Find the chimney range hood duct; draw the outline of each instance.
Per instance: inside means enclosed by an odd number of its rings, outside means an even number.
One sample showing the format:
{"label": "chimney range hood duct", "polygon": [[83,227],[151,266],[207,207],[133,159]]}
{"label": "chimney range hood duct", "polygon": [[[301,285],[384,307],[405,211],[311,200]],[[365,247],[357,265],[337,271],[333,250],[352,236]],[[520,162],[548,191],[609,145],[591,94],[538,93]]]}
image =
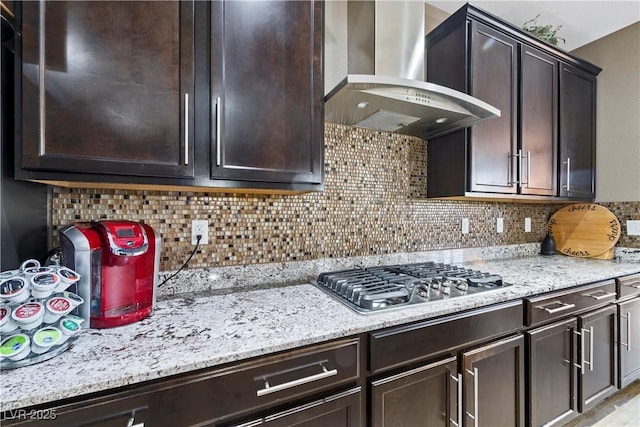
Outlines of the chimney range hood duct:
{"label": "chimney range hood duct", "polygon": [[325,88],[333,88],[325,97],[325,121],[415,136],[426,139],[446,134],[475,124],[482,120],[500,116],[500,111],[486,103],[461,92],[425,81],[424,59],[425,55],[424,42],[425,16],[424,1],[357,1],[333,1],[325,3]]}

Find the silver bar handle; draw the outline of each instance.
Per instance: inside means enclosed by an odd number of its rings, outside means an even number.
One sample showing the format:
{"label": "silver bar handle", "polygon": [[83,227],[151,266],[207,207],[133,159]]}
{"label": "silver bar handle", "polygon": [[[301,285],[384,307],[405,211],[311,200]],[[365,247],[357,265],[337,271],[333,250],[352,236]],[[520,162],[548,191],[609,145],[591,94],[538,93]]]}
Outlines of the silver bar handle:
{"label": "silver bar handle", "polygon": [[574,329],[574,333],[580,337],[580,364],[574,362],[574,366],[580,369],[581,371],[581,375],[585,373],[584,352],[584,336],[582,332],[584,332],[584,329],[581,329],[581,333]]}
{"label": "silver bar handle", "polygon": [[[583,296],[590,297],[596,300],[600,300],[611,297],[615,297],[617,295],[616,292],[607,292],[603,290],[599,290],[590,294],[583,294]],[[600,295],[596,295],[600,293],[603,293]]]}
{"label": "silver bar handle", "polygon": [[620,341],[620,344],[628,349],[627,350],[627,351],[631,351],[631,313],[627,311],[626,317],[625,315],[621,315],[620,317],[626,319],[627,327],[627,341],[626,343],[622,342],[622,338]]}
{"label": "silver bar handle", "polygon": [[222,104],[221,97],[217,96],[216,99],[216,166],[221,166],[221,144],[220,140],[221,136],[221,126]]}
{"label": "silver bar handle", "polygon": [[134,414],[128,419],[127,426],[128,427],[144,427],[144,422],[135,424],[135,414]]}
{"label": "silver bar handle", "polygon": [[536,308],[544,310],[549,314],[553,314],[567,310],[568,310],[575,307],[575,304],[564,303],[558,300],[553,302],[547,305],[556,304],[561,304],[561,306],[560,307],[551,309],[546,306],[536,306]]}
{"label": "silver bar handle", "polygon": [[509,159],[510,171],[511,171],[510,176],[510,180],[509,184],[512,185],[521,183],[520,178],[521,178],[518,174],[518,180],[514,180],[512,179],[515,174],[513,171],[513,163],[512,159],[517,157],[518,161],[518,165],[519,165],[521,169],[521,149],[520,151],[519,149],[517,154],[510,154],[508,155]]}
{"label": "silver bar handle", "polygon": [[449,420],[452,425],[456,427],[461,427],[462,417],[462,374],[458,373],[456,377],[450,374],[450,379],[456,382],[457,391],[456,414],[456,422],[450,418]]}
{"label": "silver bar handle", "polygon": [[477,367],[473,367],[473,372],[467,369],[466,372],[473,376],[473,391],[474,411],[473,415],[465,410],[466,415],[474,421],[474,427],[478,427],[478,371]]}
{"label": "silver bar handle", "polygon": [[588,333],[589,335],[589,361],[584,360],[583,363],[589,365],[589,371],[593,371],[594,370],[593,365],[594,351],[593,347],[594,341],[593,335],[594,335],[593,329],[594,329],[592,325],[588,330],[583,328],[582,333]]}
{"label": "silver bar handle", "polygon": [[187,165],[189,164],[189,94],[185,92],[184,97],[184,158],[184,164]]}
{"label": "silver bar handle", "polygon": [[312,375],[302,378],[291,381],[274,386],[270,386],[267,380],[264,380],[264,388],[256,391],[257,398],[258,397],[277,392],[291,388],[337,375],[338,372],[337,369],[327,370],[324,365],[320,365],[322,369],[322,372],[317,374]]}
{"label": "silver bar handle", "polygon": [[525,185],[526,183],[527,188],[529,188],[530,181],[531,161],[531,152],[529,151],[528,150],[526,156],[527,162],[527,173],[526,175],[527,179]]}
{"label": "silver bar handle", "polygon": [[570,191],[570,186],[571,166],[571,161],[570,157],[568,157],[566,162],[564,162],[562,163],[567,165],[567,182],[565,187],[564,185],[565,190]]}

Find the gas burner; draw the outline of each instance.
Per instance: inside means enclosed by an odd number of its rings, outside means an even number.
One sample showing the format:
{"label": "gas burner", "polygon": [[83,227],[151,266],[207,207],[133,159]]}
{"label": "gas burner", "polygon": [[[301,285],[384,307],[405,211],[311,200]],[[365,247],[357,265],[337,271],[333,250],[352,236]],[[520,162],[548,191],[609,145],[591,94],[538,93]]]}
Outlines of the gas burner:
{"label": "gas burner", "polygon": [[500,276],[442,263],[428,262],[424,263],[377,267],[321,273],[315,283],[319,287],[354,310],[360,313],[369,313],[416,304],[459,297],[502,288],[510,285],[505,283]]}

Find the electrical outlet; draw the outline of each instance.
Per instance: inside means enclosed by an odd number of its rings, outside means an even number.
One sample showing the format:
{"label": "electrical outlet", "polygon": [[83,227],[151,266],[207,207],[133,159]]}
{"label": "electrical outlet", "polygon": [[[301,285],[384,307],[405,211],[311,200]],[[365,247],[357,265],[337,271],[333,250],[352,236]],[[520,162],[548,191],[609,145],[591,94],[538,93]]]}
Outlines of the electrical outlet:
{"label": "electrical outlet", "polygon": [[532,225],[531,224],[531,218],[526,217],[524,223],[524,231],[528,233],[529,232],[531,232]]}
{"label": "electrical outlet", "polygon": [[468,234],[469,232],[469,219],[467,218],[463,218],[461,228],[462,226],[462,234]]}
{"label": "electrical outlet", "polygon": [[504,231],[504,223],[503,218],[497,218],[496,225],[497,234],[498,233],[503,233]]}
{"label": "electrical outlet", "polygon": [[192,220],[191,238],[191,242],[194,246],[197,242],[197,235],[202,236],[199,245],[208,244],[208,220]]}
{"label": "electrical outlet", "polygon": [[627,231],[627,235],[630,236],[639,236],[640,234],[640,220],[628,220],[626,221]]}

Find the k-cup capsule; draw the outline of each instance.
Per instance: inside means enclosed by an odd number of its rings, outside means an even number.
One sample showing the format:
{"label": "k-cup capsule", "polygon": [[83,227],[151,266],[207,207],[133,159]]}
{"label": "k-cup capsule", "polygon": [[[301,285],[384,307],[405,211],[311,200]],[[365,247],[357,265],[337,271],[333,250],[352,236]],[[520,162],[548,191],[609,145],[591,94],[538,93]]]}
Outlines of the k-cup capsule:
{"label": "k-cup capsule", "polygon": [[0,306],[0,333],[5,333],[10,332],[16,329],[18,325],[11,317],[11,306]]}
{"label": "k-cup capsule", "polygon": [[84,319],[80,317],[71,315],[68,315],[61,318],[58,324],[59,329],[62,331],[62,337],[59,345],[63,343],[68,339],[78,334],[81,329],[81,325],[84,321]]}
{"label": "k-cup capsule", "polygon": [[66,290],[70,285],[74,284],[79,281],[81,276],[76,272],[66,267],[59,267],[56,272],[60,279],[60,284],[56,287],[55,292],[62,292]]}
{"label": "k-cup capsule", "polygon": [[15,308],[11,314],[12,319],[18,324],[18,326],[24,330],[30,330],[39,326],[42,322],[45,310],[43,304],[34,300],[31,300]]}
{"label": "k-cup capsule", "polygon": [[31,347],[31,351],[35,353],[40,354],[47,352],[50,348],[60,343],[62,336],[62,332],[57,327],[53,326],[46,326],[46,327],[39,329],[33,336]]}
{"label": "k-cup capsule", "polygon": [[11,336],[2,341],[0,345],[0,355],[3,358],[7,358],[13,361],[18,361],[27,357],[31,351],[31,344],[29,336],[23,333],[19,333]]}
{"label": "k-cup capsule", "polygon": [[46,310],[43,319],[44,323],[53,323],[57,321],[60,317],[67,314],[74,309],[74,305],[72,301],[68,298],[63,296],[53,296],[46,301],[45,306]]}
{"label": "k-cup capsule", "polygon": [[68,291],[66,291],[59,294],[60,295],[64,297],[69,299],[74,308],[78,306],[84,302],[83,298],[82,298],[76,294]]}
{"label": "k-cup capsule", "polygon": [[34,297],[39,298],[45,298],[51,295],[60,282],[60,277],[56,273],[48,272],[41,272],[43,273],[38,273],[31,277],[31,293]]}
{"label": "k-cup capsule", "polygon": [[0,284],[0,298],[13,303],[20,303],[28,299],[30,295],[29,286],[27,280],[22,277],[17,276],[3,280]]}

